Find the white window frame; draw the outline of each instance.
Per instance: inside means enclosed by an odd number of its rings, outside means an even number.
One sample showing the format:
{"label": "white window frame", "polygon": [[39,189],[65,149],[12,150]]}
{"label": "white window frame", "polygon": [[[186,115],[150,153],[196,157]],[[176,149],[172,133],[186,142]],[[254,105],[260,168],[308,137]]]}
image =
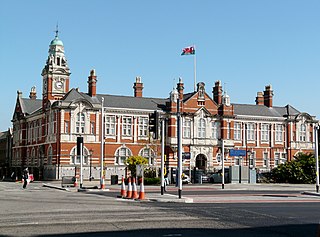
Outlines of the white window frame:
{"label": "white window frame", "polygon": [[148,159],[148,164],[151,165],[155,165],[155,152],[150,148],[146,147],[146,148],[141,149],[139,153],[139,155],[147,159]]}
{"label": "white window frame", "polygon": [[138,125],[139,137],[147,137],[148,135],[148,118],[146,117],[139,117],[138,120]]}
{"label": "white window frame", "polygon": [[123,116],[122,119],[122,136],[132,136],[132,117],[128,116]]}
{"label": "white window frame", "polygon": [[205,138],[206,136],[206,120],[204,118],[200,118],[198,122],[198,138]]}
{"label": "white window frame", "polygon": [[113,115],[107,115],[105,118],[105,135],[107,135],[111,136],[115,135],[116,121],[116,117]]}
{"label": "white window frame", "polygon": [[248,123],[246,124],[246,128],[247,138],[246,136],[247,141],[255,141],[255,124],[253,123]]}
{"label": "white window frame", "polygon": [[241,139],[241,123],[239,122],[235,122],[234,125],[234,140],[240,141]]}
{"label": "white window frame", "polygon": [[283,125],[281,124],[276,124],[275,127],[275,142],[283,142]]}
{"label": "white window frame", "polygon": [[260,130],[261,136],[261,142],[269,142],[269,137],[270,129],[269,131],[270,125],[268,124],[263,123],[262,125],[261,123],[261,132]]}
{"label": "white window frame", "polygon": [[81,112],[78,112],[76,116],[76,132],[77,134],[81,134],[85,133],[85,113]]}
{"label": "white window frame", "polygon": [[[70,164],[79,165],[80,165],[80,154],[77,154],[77,146],[76,146],[74,147],[73,147],[70,153]],[[82,164],[84,165],[88,165],[89,152],[87,148],[83,146],[83,160]]]}
{"label": "white window frame", "polygon": [[269,159],[270,161],[269,157],[269,153],[267,152],[263,152],[263,167],[269,168],[268,167],[270,166]]}
{"label": "white window frame", "polygon": [[306,137],[307,133],[307,130],[306,132],[307,127],[306,124],[302,123],[300,126],[299,131],[299,140],[300,142],[304,142],[308,141],[306,140],[307,136]]}
{"label": "white window frame", "polygon": [[215,121],[211,122],[211,135],[212,139],[219,139],[220,137],[220,122],[218,121]]}
{"label": "white window frame", "polygon": [[65,133],[68,134],[69,134],[70,128],[70,122],[68,121],[63,122],[65,123]]}
{"label": "white window frame", "polygon": [[125,165],[125,162],[128,157],[132,156],[132,153],[130,149],[126,147],[121,147],[117,149],[115,155],[115,164],[118,165]]}
{"label": "white window frame", "polygon": [[183,121],[183,137],[186,138],[190,138],[191,136],[191,120],[186,118],[184,118]]}
{"label": "white window frame", "polygon": [[280,152],[275,152],[274,155],[274,167],[277,167],[280,163]]}

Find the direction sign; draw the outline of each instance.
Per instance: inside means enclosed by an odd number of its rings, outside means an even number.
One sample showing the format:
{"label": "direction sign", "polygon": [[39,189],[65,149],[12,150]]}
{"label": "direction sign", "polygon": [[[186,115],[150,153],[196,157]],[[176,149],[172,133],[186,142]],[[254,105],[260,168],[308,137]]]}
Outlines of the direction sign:
{"label": "direction sign", "polygon": [[246,156],[246,150],[240,150],[230,149],[229,156]]}

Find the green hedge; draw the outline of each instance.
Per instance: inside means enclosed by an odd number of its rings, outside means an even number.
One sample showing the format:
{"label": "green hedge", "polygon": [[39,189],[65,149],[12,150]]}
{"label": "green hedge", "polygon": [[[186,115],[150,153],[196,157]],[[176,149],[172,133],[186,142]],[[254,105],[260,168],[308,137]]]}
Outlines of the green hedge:
{"label": "green hedge", "polygon": [[161,182],[160,178],[144,178],[144,183],[145,185],[149,185],[160,184],[160,180]]}

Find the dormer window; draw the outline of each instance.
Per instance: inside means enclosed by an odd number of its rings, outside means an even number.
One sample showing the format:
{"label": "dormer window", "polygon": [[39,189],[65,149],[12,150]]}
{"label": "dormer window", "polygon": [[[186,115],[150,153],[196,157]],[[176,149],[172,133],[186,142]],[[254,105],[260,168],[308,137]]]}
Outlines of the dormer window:
{"label": "dormer window", "polygon": [[60,57],[57,57],[57,65],[60,66]]}

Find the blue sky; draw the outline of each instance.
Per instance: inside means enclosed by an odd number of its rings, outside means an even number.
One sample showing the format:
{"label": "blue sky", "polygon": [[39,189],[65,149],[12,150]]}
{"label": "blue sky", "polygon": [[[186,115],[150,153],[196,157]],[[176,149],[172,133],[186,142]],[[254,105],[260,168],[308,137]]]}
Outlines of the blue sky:
{"label": "blue sky", "polygon": [[77,87],[83,92],[87,92],[87,78],[91,69],[95,69],[98,77],[97,92],[106,94],[133,95],[132,87],[136,76],[141,76],[144,87],[143,95],[147,97],[167,97],[175,82],[182,76],[185,86],[185,92],[193,92],[193,56],[180,56],[183,47],[195,44],[197,64],[197,81],[205,82],[207,94],[212,95],[212,87],[216,80],[221,80],[231,98],[232,103],[254,104],[257,91],[264,91],[265,85],[272,84],[274,91],[274,105],[281,106],[290,104],[299,110],[320,117],[319,101],[320,57],[320,1],[316,0],[203,0],[199,1],[183,0],[164,0],[160,1],[140,0],[92,0],[44,1],[36,0],[30,1],[2,0],[0,12],[0,68],[2,87],[0,95],[0,132],[11,126],[11,121],[18,90],[22,91],[24,97],[28,97],[30,88],[35,85],[38,93],[38,98],[41,98],[42,84],[41,73],[48,55],[49,42],[54,38],[56,24],[59,23],[59,37],[64,43],[66,55],[71,71],[70,88]]}

